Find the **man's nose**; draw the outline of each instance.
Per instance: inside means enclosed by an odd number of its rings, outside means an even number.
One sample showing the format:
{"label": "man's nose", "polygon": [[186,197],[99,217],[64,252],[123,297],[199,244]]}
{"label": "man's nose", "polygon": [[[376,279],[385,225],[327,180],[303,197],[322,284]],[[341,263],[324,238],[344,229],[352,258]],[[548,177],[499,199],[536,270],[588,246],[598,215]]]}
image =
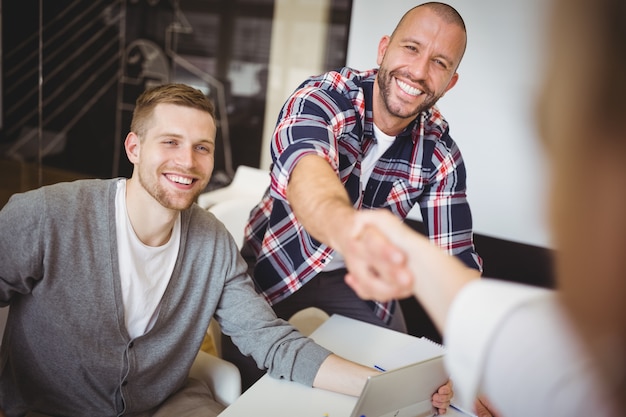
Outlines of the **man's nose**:
{"label": "man's nose", "polygon": [[430,61],[429,57],[425,55],[418,55],[409,66],[408,65],[411,78],[416,81],[422,81],[427,79],[429,69]]}
{"label": "man's nose", "polygon": [[182,166],[187,167],[193,166],[194,162],[194,155],[192,147],[182,147],[177,151],[175,161],[178,165]]}

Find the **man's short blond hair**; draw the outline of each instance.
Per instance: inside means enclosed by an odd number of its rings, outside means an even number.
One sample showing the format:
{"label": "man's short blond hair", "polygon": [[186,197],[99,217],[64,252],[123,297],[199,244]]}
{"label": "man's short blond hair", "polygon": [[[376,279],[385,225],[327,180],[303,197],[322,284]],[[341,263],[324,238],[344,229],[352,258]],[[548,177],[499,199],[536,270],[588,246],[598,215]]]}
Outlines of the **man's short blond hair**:
{"label": "man's short blond hair", "polygon": [[132,132],[141,138],[146,132],[155,107],[160,103],[173,104],[193,108],[209,113],[215,119],[215,109],[213,104],[204,93],[197,89],[185,84],[177,83],[171,83],[157,86],[146,90],[137,98],[130,127]]}

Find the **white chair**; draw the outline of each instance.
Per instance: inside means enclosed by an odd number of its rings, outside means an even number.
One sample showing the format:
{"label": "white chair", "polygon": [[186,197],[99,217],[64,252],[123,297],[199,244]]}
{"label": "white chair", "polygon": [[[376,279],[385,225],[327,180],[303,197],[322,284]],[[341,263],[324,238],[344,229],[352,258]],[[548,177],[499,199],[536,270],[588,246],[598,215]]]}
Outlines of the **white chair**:
{"label": "white chair", "polygon": [[321,309],[314,307],[309,307],[295,313],[289,320],[289,323],[305,336],[309,336],[314,331],[329,318],[329,315]]}
{"label": "white chair", "polygon": [[232,180],[228,186],[201,194],[198,198],[198,205],[206,209],[218,203],[233,199],[242,198],[249,198],[254,199],[258,202],[267,188],[270,184],[270,178],[269,171],[257,168],[239,165]]}
{"label": "white chair", "polygon": [[199,351],[190,370],[189,376],[192,378],[205,381],[213,393],[216,401],[225,406],[232,404],[241,394],[241,377],[238,368],[233,364],[216,356],[210,354],[203,351]]}
{"label": "white chair", "polygon": [[207,210],[212,213],[222,222],[233,237],[240,250],[242,246],[244,238],[244,231],[250,212],[255,205],[259,203],[260,199],[252,196],[243,196],[222,201],[210,206]]}
{"label": "white chair", "polygon": [[[202,351],[200,351],[196,357],[190,370],[189,376],[196,379],[205,381],[214,394],[216,401],[225,406],[232,404],[241,394],[241,377],[238,368],[233,364],[218,357],[214,356]],[[8,316],[9,307],[0,308],[0,336],[3,334]],[[0,337],[0,344],[3,342]]]}

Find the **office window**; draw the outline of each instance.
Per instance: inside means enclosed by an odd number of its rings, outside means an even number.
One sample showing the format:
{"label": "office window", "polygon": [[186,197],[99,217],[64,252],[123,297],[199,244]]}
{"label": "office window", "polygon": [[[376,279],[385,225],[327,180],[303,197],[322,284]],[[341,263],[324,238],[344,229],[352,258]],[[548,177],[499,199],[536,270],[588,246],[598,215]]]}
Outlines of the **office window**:
{"label": "office window", "polygon": [[[139,93],[152,84],[168,82],[184,82],[195,86],[209,95],[216,105],[218,126],[215,174],[210,188],[228,184],[237,165],[259,166],[274,8],[274,0],[96,0],[89,2],[74,0],[24,0],[19,2],[1,1],[2,47],[0,153],[0,208],[12,193],[60,181],[89,177],[129,176],[132,170],[123,150],[123,141],[129,128],[134,101]],[[329,68],[344,65],[350,12],[350,0],[332,0],[326,61]]]}

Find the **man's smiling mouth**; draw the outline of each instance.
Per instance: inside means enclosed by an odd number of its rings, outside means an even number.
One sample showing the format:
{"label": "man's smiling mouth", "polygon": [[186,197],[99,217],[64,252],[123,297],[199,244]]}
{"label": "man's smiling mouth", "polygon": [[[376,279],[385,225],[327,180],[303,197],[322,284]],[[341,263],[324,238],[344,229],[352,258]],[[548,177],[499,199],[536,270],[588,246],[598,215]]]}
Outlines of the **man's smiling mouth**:
{"label": "man's smiling mouth", "polygon": [[193,179],[187,177],[176,175],[169,174],[165,176],[170,180],[170,181],[185,185],[190,185],[193,181]]}
{"label": "man's smiling mouth", "polygon": [[406,83],[398,79],[396,79],[397,84],[401,90],[408,94],[413,96],[417,96],[423,93],[423,91],[417,88],[413,87]]}

